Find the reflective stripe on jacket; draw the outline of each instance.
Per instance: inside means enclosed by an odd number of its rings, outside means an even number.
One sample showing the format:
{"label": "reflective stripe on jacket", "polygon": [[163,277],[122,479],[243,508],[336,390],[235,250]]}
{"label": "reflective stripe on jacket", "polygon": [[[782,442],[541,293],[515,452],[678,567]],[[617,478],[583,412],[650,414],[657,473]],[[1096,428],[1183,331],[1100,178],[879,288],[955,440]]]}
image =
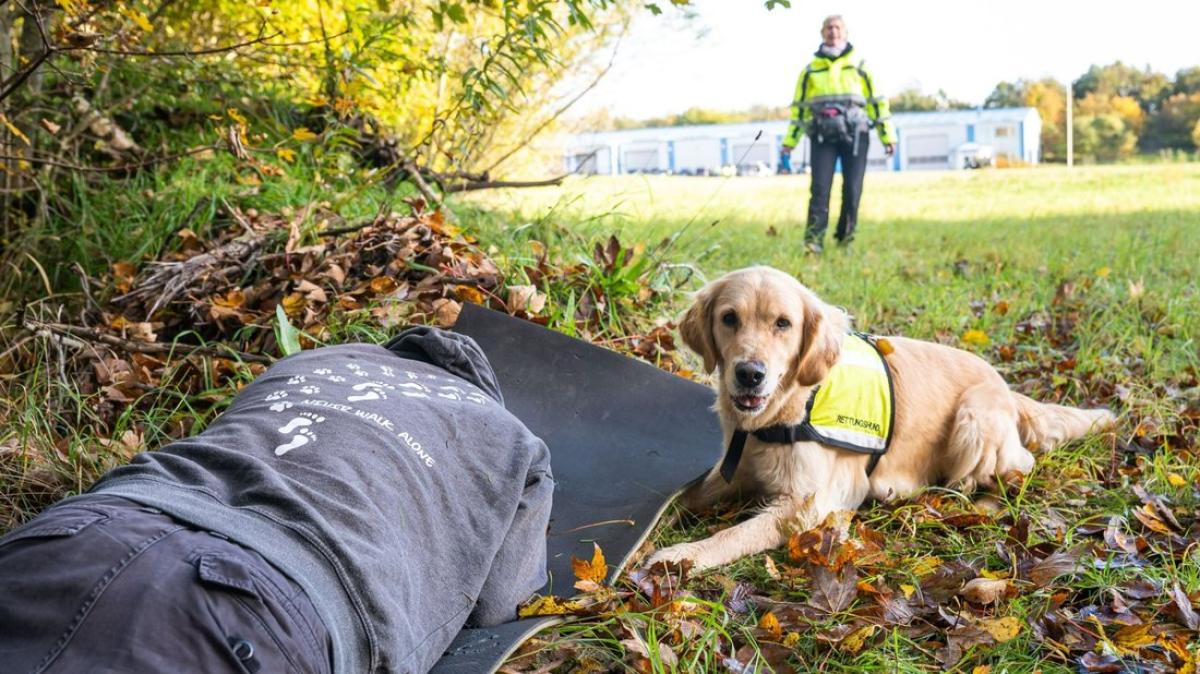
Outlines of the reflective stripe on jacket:
{"label": "reflective stripe on jacket", "polygon": [[875,90],[873,80],[863,61],[854,60],[854,47],[848,44],[842,54],[835,58],[830,58],[818,52],[812,62],[801,73],[798,79],[791,107],[791,123],[783,141],[783,146],[795,148],[812,118],[814,108],[819,108],[822,103],[838,103],[861,107],[878,131],[881,142],[885,144],[895,143],[895,134],[887,98]]}

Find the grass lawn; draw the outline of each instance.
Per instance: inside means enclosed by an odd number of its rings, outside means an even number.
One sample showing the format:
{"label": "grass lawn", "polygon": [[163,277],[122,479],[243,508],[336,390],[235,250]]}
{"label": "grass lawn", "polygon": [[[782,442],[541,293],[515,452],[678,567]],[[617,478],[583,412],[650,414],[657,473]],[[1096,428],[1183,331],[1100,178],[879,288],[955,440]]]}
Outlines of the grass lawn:
{"label": "grass lawn", "polygon": [[[965,495],[936,488],[911,501],[866,508],[856,518],[865,527],[843,544],[861,552],[881,533],[882,555],[858,563],[854,602],[823,613],[810,606],[825,589],[808,571],[821,564],[799,550],[781,549],[691,578],[679,599],[655,608],[635,600],[541,636],[509,667],[529,672],[556,661],[653,671],[753,671],[755,658],[804,671],[986,671],[1194,671],[1196,627],[1175,597],[1200,592],[1200,463],[1196,456],[1200,367],[1200,164],[873,175],[867,177],[859,233],[852,247],[815,258],[802,255],[806,177],[752,179],[641,177],[572,179],[563,187],[480,195],[471,202],[500,214],[480,233],[519,263],[525,238],[570,251],[573,242],[617,233],[624,244],[676,237],[663,260],[693,265],[700,280],[746,265],[769,264],[793,273],[829,302],[846,307],[862,330],[935,340],[976,350],[999,368],[1013,387],[1043,400],[1114,407],[1123,417],[1117,431],[1040,455],[1035,473],[974,505]],[[654,537],[659,546],[701,536],[737,520],[737,512],[699,519],[673,518]],[[974,576],[1007,580],[1007,597],[992,605],[967,604],[956,590]],[[1051,551],[1073,559],[1059,576],[1028,572]],[[883,609],[901,598],[917,615],[890,615]],[[735,600],[746,593],[762,597],[754,610]],[[1017,629],[978,636],[998,624]]]}
{"label": "grass lawn", "polygon": [[[727,270],[766,263],[795,274],[826,300],[849,310],[861,330],[935,340],[977,351],[1000,369],[1014,388],[1042,400],[1112,407],[1122,415],[1118,431],[1043,454],[1034,473],[977,502],[948,489],[930,489],[913,500],[864,508],[846,536],[830,529],[668,587],[662,574],[621,578],[617,589],[584,596],[585,614],[527,643],[508,672],[759,671],[763,660],[779,671],[972,671],[1194,671],[1200,615],[1200,503],[1197,428],[1200,423],[1200,289],[1194,269],[1200,257],[1200,164],[868,175],[859,234],[852,247],[815,258],[801,254],[807,178],[586,178],[556,188],[472,194],[453,203],[458,223],[500,267],[492,298],[512,303],[514,286],[530,284],[549,298],[541,314],[552,326],[616,346],[683,311],[689,291]],[[256,370],[231,358],[123,355],[101,369],[94,364],[110,352],[71,340],[48,340],[19,323],[15,301],[0,296],[0,529],[15,525],[135,454],[202,429]],[[110,329],[123,316],[110,302],[115,289],[152,258],[216,238],[219,213],[260,211],[278,248],[297,226],[300,244],[322,242],[327,227],[357,222],[401,201],[381,188],[363,188],[350,174],[328,181],[300,171],[251,189],[234,181],[226,163],[185,161],[167,169],[111,183],[106,198],[71,205],[76,215],[26,241],[0,286],[24,289],[38,320],[67,322],[90,311],[91,325]],[[306,326],[314,338],[332,342],[381,339],[396,328],[382,309],[387,292],[338,308],[349,288],[317,278],[330,292],[323,324]],[[201,339],[239,349],[250,343],[276,357],[272,318],[304,274],[255,268],[239,284],[263,284],[262,316]],[[723,511],[698,518],[672,512],[653,537],[657,546],[699,538],[746,515]],[[114,392],[81,385],[128,362],[154,375]],[[968,602],[959,591],[971,579],[983,579],[1004,590],[995,603]],[[623,265],[593,248],[614,234],[636,254]],[[403,273],[442,274],[402,260]],[[450,288],[464,302],[472,293]]]}

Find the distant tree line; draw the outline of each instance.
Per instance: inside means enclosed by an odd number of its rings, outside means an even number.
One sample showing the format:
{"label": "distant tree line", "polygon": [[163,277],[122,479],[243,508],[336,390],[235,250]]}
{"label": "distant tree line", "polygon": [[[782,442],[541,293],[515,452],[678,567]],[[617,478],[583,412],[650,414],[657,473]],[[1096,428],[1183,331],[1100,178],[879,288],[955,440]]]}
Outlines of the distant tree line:
{"label": "distant tree line", "polygon": [[[1093,66],[1072,84],[1075,103],[1073,119],[1075,153],[1078,157],[1103,161],[1110,161],[1127,157],[1137,152],[1183,151],[1188,152],[1200,149],[1200,65],[1178,71],[1173,79],[1162,73],[1134,67],[1118,62],[1104,66]],[[1038,109],[1043,122],[1042,143],[1045,158],[1052,161],[1065,159],[1066,134],[1066,91],[1062,84],[1051,79],[1000,82],[986,100],[983,107],[1031,106]]]}
{"label": "distant tree line", "polygon": [[[1173,79],[1160,72],[1135,67],[1119,62],[1103,66],[1095,65],[1072,83],[1075,103],[1073,118],[1075,154],[1080,160],[1111,161],[1121,159],[1138,152],[1193,151],[1200,149],[1200,65],[1178,71]],[[1035,107],[1041,116],[1043,161],[1066,161],[1066,88],[1051,77],[1037,80],[1022,79],[998,83],[983,103],[984,108]],[[680,113],[647,119],[616,118],[605,112],[595,113],[585,121],[591,129],[621,129],[788,119],[788,107],[758,105],[739,111],[725,111],[694,107]],[[942,90],[930,95],[910,86],[889,98],[893,112],[933,111],[974,108],[978,106],[952,98]]]}

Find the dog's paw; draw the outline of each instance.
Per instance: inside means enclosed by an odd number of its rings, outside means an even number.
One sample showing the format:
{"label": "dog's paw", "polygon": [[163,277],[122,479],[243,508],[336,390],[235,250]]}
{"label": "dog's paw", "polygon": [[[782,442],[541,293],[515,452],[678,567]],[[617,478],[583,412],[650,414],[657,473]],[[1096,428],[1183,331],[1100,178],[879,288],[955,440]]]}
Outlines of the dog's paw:
{"label": "dog's paw", "polygon": [[688,560],[693,563],[691,569],[696,570],[704,568],[703,559],[699,546],[694,543],[682,543],[656,551],[644,562],[644,566],[649,567],[660,562],[679,563]]}

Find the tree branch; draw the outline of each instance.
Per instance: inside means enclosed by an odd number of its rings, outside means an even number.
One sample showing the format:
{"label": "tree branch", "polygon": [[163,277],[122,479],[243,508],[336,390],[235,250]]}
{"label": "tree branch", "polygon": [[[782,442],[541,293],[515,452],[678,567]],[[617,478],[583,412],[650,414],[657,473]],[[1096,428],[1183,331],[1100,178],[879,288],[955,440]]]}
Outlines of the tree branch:
{"label": "tree branch", "polygon": [[500,165],[526,146],[548,126],[571,108],[585,95],[595,88],[613,67],[621,42],[628,30],[628,22],[614,46],[608,63],[596,76],[589,85],[559,108],[549,117],[540,124],[518,144],[490,165],[484,172],[486,174],[491,173]]}

